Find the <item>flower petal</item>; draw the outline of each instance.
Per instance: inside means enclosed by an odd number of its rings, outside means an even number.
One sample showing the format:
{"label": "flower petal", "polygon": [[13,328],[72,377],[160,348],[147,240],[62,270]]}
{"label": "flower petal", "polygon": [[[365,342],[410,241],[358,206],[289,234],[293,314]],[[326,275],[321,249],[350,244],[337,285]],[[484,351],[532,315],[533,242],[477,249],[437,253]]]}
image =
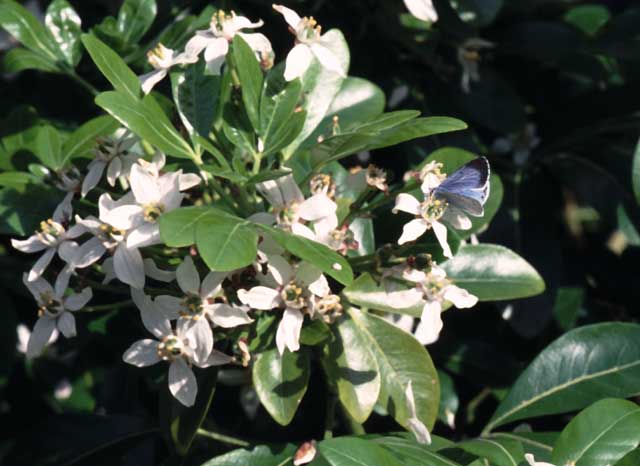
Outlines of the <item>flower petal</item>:
{"label": "flower petal", "polygon": [[411,14],[415,17],[423,21],[435,22],[438,18],[438,14],[433,5],[432,0],[404,0],[405,5]]}
{"label": "flower petal", "polygon": [[158,69],[139,76],[140,83],[144,94],[149,94],[155,85],[161,81],[165,77],[167,73],[166,69]]}
{"label": "flower petal", "polygon": [[449,205],[446,209],[442,217],[441,216],[442,221],[446,223],[459,230],[467,230],[472,227],[472,223],[468,216],[461,210],[451,205]]}
{"label": "flower petal", "polygon": [[40,277],[50,263],[54,256],[56,252],[56,248],[51,248],[46,250],[42,256],[37,260],[29,272],[28,279],[29,281],[33,281]]}
{"label": "flower petal", "polygon": [[284,312],[276,333],[276,343],[279,353],[282,355],[286,346],[289,351],[294,352],[300,348],[299,342],[300,334],[304,318],[302,313],[297,310],[287,308]]}
{"label": "flower petal", "polygon": [[221,303],[208,306],[210,318],[215,325],[225,328],[232,328],[241,325],[245,325],[254,321],[247,315],[247,311],[233,306]]}
{"label": "flower petal", "polygon": [[224,62],[229,49],[229,42],[224,38],[217,38],[209,41],[209,42],[205,50],[204,57],[208,72],[214,75],[219,75],[221,74],[220,70]]}
{"label": "flower petal", "polygon": [[208,298],[218,293],[220,289],[222,283],[228,274],[225,272],[209,272],[205,277],[200,287],[200,296],[204,299]]}
{"label": "flower petal", "polygon": [[185,174],[181,174],[179,177],[179,191],[185,191],[194,187],[198,185],[202,182],[202,178],[194,173],[189,173]]}
{"label": "flower petal", "polygon": [[274,4],[273,9],[282,14],[286,22],[290,26],[295,30],[300,22],[301,18],[295,11],[287,7],[278,4]]}
{"label": "flower petal", "polygon": [[197,393],[197,382],[193,372],[184,359],[176,359],[171,364],[169,369],[168,380],[169,388],[173,396],[184,405],[189,407],[194,405]]}
{"label": "flower petal", "polygon": [[280,302],[280,294],[278,290],[261,286],[256,286],[247,291],[248,290],[241,289],[237,291],[238,298],[241,302],[255,309],[265,310],[269,310],[279,306]]}
{"label": "flower petal", "polygon": [[270,42],[268,38],[264,35],[260,33],[238,33],[239,36],[241,36],[253,51],[259,54],[271,54],[273,50]]}
{"label": "flower petal", "polygon": [[401,211],[416,215],[420,215],[420,202],[413,196],[409,194],[405,193],[400,193],[396,198],[395,205],[391,212],[396,213]]}
{"label": "flower petal", "polygon": [[[190,341],[190,345],[194,348],[193,358],[196,365],[206,364],[206,362],[213,348],[214,340],[212,331],[208,320],[204,318],[201,318],[196,320],[190,319],[185,319],[189,321],[187,324],[188,328],[184,336]],[[184,320],[182,317],[179,321]]]}
{"label": "flower petal", "polygon": [[315,42],[310,46],[311,50],[323,67],[329,70],[334,72],[343,77],[346,77],[346,73],[344,69],[342,64],[336,55],[328,48],[323,45],[319,42]]}
{"label": "flower petal", "polygon": [[139,248],[159,244],[161,244],[161,240],[159,226],[157,223],[149,223],[145,222],[128,233],[126,243],[128,248]]}
{"label": "flower petal", "polygon": [[81,196],[85,197],[87,193],[97,186],[101,178],[105,168],[106,162],[99,160],[93,160],[89,165],[89,169],[83,181],[81,189]]}
{"label": "flower petal", "polygon": [[76,268],[84,268],[98,261],[104,254],[106,250],[99,238],[94,237],[86,242],[79,246],[75,254],[71,257],[69,257],[65,254],[62,260],[66,260],[71,265]]}
{"label": "flower petal", "polygon": [[137,203],[143,205],[157,203],[160,199],[161,195],[157,178],[152,175],[138,164],[134,164],[131,169],[130,180],[131,189],[133,192]]}
{"label": "flower petal", "polygon": [[227,364],[233,361],[234,359],[233,357],[226,354],[217,350],[213,349],[211,353],[207,359],[205,363],[199,366],[204,368],[213,366],[217,366]]}
{"label": "flower petal", "polygon": [[27,351],[26,356],[30,359],[40,355],[56,328],[56,323],[54,318],[44,315],[37,320],[27,345]]}
{"label": "flower petal", "polygon": [[177,281],[180,287],[183,292],[198,295],[200,294],[200,277],[192,259],[190,256],[186,256],[181,264],[177,267],[176,274]]}
{"label": "flower petal", "polygon": [[27,253],[32,253],[36,252],[41,251],[49,247],[41,241],[37,235],[34,235],[25,240],[20,240],[12,239],[11,243],[14,248],[22,252]]}
{"label": "flower petal", "polygon": [[90,287],[86,287],[79,293],[75,293],[67,297],[64,302],[65,308],[71,311],[76,311],[81,309],[91,300],[92,296],[92,290]]}
{"label": "flower petal", "polygon": [[288,53],[286,60],[286,65],[284,75],[286,81],[291,81],[303,75],[309,67],[312,61],[313,54],[310,48],[305,44],[298,44]]}
{"label": "flower petal", "polygon": [[158,268],[152,258],[147,258],[143,260],[146,277],[147,276],[155,280],[167,283],[172,282],[176,277],[176,273],[173,271],[169,271]]}
{"label": "flower petal", "polygon": [[54,291],[52,287],[44,278],[40,277],[33,281],[28,281],[28,276],[25,272],[23,275],[23,282],[37,301],[40,302],[41,295],[53,295]]}
{"label": "flower petal", "polygon": [[145,275],[142,257],[138,249],[134,248],[129,248],[124,244],[119,244],[116,249],[113,257],[115,274],[119,280],[135,288],[143,288],[145,281]]}
{"label": "flower petal", "polygon": [[57,327],[60,332],[67,338],[71,338],[76,336],[76,329],[75,318],[72,313],[68,312],[63,312],[58,318],[57,323]]}
{"label": "flower petal", "polygon": [[456,308],[469,308],[474,306],[478,303],[478,298],[470,293],[466,290],[461,288],[454,285],[450,285],[445,288],[443,295],[444,299],[453,303]]}
{"label": "flower petal", "polygon": [[445,225],[437,221],[432,221],[432,227],[438,241],[443,250],[443,255],[448,258],[453,257],[452,252],[448,244],[447,239],[447,229]]}
{"label": "flower petal", "polygon": [[441,304],[435,301],[425,303],[420,321],[417,327],[414,335],[421,344],[426,345],[433,343],[438,340],[439,334],[443,327],[443,323],[441,317]]}
{"label": "flower petal", "polygon": [[174,320],[178,318],[182,309],[182,300],[177,297],[165,295],[160,295],[162,296],[157,296],[154,300],[155,307],[161,311],[167,319]]}
{"label": "flower petal", "polygon": [[127,349],[123,355],[123,361],[137,367],[146,367],[155,364],[161,360],[158,354],[158,341],[150,339],[144,339],[135,342]]}
{"label": "flower petal", "polygon": [[398,240],[398,244],[401,245],[407,242],[413,241],[423,235],[427,229],[427,223],[422,219],[414,219],[403,226],[403,232],[401,236]]}
{"label": "flower petal", "polygon": [[307,199],[298,206],[298,215],[305,220],[310,221],[316,221],[325,217],[335,214],[337,207],[336,203],[333,201],[325,194],[319,193]]}
{"label": "flower petal", "polygon": [[120,157],[114,157],[109,164],[107,170],[107,181],[110,186],[114,186],[117,179],[121,174],[122,170],[122,161]]}

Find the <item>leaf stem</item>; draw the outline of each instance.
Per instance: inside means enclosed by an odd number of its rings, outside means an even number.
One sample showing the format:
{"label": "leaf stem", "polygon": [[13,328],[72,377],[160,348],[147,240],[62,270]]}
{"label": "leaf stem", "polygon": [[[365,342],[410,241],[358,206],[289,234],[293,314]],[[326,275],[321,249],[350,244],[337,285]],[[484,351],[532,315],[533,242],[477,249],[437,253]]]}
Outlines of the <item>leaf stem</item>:
{"label": "leaf stem", "polygon": [[87,81],[78,75],[73,69],[68,69],[70,70],[65,70],[65,74],[77,83],[94,97],[98,95],[100,91]]}
{"label": "leaf stem", "polygon": [[234,437],[226,435],[220,433],[199,428],[195,434],[223,443],[236,446],[243,447],[248,447],[252,444],[250,442]]}

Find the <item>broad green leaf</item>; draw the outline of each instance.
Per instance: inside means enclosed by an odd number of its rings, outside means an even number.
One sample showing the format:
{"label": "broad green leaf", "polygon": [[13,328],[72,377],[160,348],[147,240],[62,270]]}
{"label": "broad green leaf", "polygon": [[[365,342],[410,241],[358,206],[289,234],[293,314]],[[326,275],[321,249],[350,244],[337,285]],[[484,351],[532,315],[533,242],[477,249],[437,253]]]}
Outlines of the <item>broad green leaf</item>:
{"label": "broad green leaf", "polygon": [[297,107],[302,95],[302,86],[299,79],[286,83],[281,75],[274,72],[268,76],[264,83],[262,93],[260,100],[260,123],[259,132],[264,145],[263,153],[266,155],[276,152],[283,147],[282,142],[282,135],[288,133],[288,127],[296,122],[291,120]]}
{"label": "broad green leaf", "polygon": [[201,218],[198,222],[195,229],[195,239],[198,250],[204,261],[211,270],[218,271],[232,271],[249,265],[256,259],[258,239],[258,234],[250,221],[238,218],[225,213],[218,216],[211,208],[209,214]]}
{"label": "broad green leaf", "polygon": [[376,85],[364,79],[356,77],[347,77],[343,82],[340,90],[333,100],[324,118],[313,133],[305,140],[301,147],[308,147],[316,144],[319,136],[326,137],[332,134],[334,126],[334,117],[338,117],[338,126],[341,131],[345,131],[361,123],[374,119],[384,111],[385,103],[385,97],[383,91]]}
{"label": "broad green leaf", "polygon": [[401,466],[405,464],[394,458],[386,449],[372,441],[353,437],[340,437],[322,441],[318,445],[318,451],[321,456],[329,465],[334,466]]}
{"label": "broad green leaf", "polygon": [[524,458],[524,452],[522,444],[519,441],[511,439],[500,439],[478,438],[471,440],[457,443],[456,447],[460,448],[472,454],[489,460],[493,466],[518,466]]}
{"label": "broad green leaf", "polygon": [[632,174],[632,179],[633,193],[634,191],[636,201],[640,204],[640,139],[635,148],[633,157]]}
{"label": "broad green leaf", "polygon": [[233,39],[232,46],[233,62],[241,84],[242,99],[248,116],[254,129],[258,132],[261,128],[260,115],[260,98],[262,90],[263,78],[263,72],[254,52],[251,48],[238,33]]}
{"label": "broad green leaf", "polygon": [[[302,106],[306,113],[306,119],[302,129],[296,138],[285,150],[285,160],[291,157],[300,145],[316,128],[324,118],[334,98],[341,88],[345,78],[334,72],[323,68],[315,58],[310,66],[301,78],[303,89],[304,101]],[[332,29],[323,34],[323,44],[335,55],[346,74],[349,67],[350,57],[347,43],[341,31],[337,29]]]}
{"label": "broad green leaf", "polygon": [[200,220],[210,215],[210,207],[206,206],[191,206],[189,207],[182,207],[161,215],[159,219],[160,233],[163,243],[171,247],[185,247],[196,243],[196,226]]}
{"label": "broad green leaf", "polygon": [[575,326],[585,298],[585,290],[580,287],[560,287],[557,291],[553,312],[556,320],[562,329],[567,331],[575,327]]}
{"label": "broad green leaf", "polygon": [[518,420],[547,415],[569,412],[580,409],[606,396],[627,397],[638,394],[640,381],[640,326],[635,324],[619,323],[602,323],[578,328],[566,333],[541,352],[515,382],[508,394],[499,406],[485,429],[486,433],[501,425]]}
{"label": "broad green leaf", "polygon": [[287,232],[283,230],[258,224],[254,225],[268,234],[282,247],[299,258],[312,264],[344,285],[349,285],[353,279],[353,272],[348,262],[344,257],[322,244],[294,234]]}
{"label": "broad green leaf", "polygon": [[218,456],[202,464],[202,466],[282,466],[287,464],[293,457],[297,449],[297,446],[290,444],[282,446],[257,446],[251,450],[241,449],[235,450],[220,456]]}
{"label": "broad green leaf", "polygon": [[459,466],[459,464],[437,453],[438,447],[448,446],[452,442],[444,442],[446,445],[438,445],[438,438],[432,436],[432,445],[421,445],[412,439],[395,436],[387,436],[373,440],[377,443],[381,445],[395,457],[400,460],[403,466]]}
{"label": "broad green leaf", "polygon": [[182,122],[191,135],[197,134],[207,139],[211,130],[220,88],[220,76],[205,75],[205,61],[200,61],[180,71],[172,72],[171,78],[173,97]]}
{"label": "broad green leaf", "polygon": [[260,354],[257,358],[252,370],[254,386],[262,404],[276,422],[282,425],[287,425],[291,422],[306,391],[309,379],[310,367],[309,354],[303,349],[296,352],[285,351],[283,355],[278,355],[278,350],[274,348]]}
{"label": "broad green leaf", "polygon": [[358,423],[364,423],[371,413],[379,395],[381,383],[379,371],[375,356],[371,350],[367,336],[360,331],[352,319],[348,315],[344,315],[330,327],[335,338],[324,347],[322,362],[325,371],[332,382],[336,384],[340,401],[351,417]]}
{"label": "broad green leaf", "polygon": [[453,380],[445,371],[438,370],[438,379],[440,383],[440,395],[441,393],[438,415],[438,419],[446,425],[455,430],[455,416],[458,410],[459,404],[459,400]]}
{"label": "broad green leaf", "polygon": [[160,150],[168,155],[180,158],[186,158],[196,161],[197,157],[190,146],[180,135],[152,96],[148,95],[141,100],[133,100],[124,93],[112,91],[99,94],[95,100],[97,104],[139,136],[155,146]]}
{"label": "broad green leaf", "polygon": [[581,466],[592,466],[613,465],[640,445],[640,407],[636,404],[629,401],[618,399],[605,399],[595,403],[581,412],[571,420],[560,435],[554,447],[552,458],[552,462],[559,465],[574,464]]}
{"label": "broad green leaf", "polygon": [[602,5],[578,5],[570,9],[565,13],[564,18],[565,21],[579,29],[589,36],[596,36],[599,30],[608,22],[611,17],[610,13],[606,6]]}
{"label": "broad green leaf", "polygon": [[56,62],[61,59],[57,47],[53,38],[41,23],[25,8],[15,1],[11,0],[2,0],[0,3],[0,26],[26,47],[31,50],[42,55],[51,61]]}
{"label": "broad green leaf", "polygon": [[363,273],[354,280],[352,284],[346,287],[342,292],[352,304],[362,307],[399,314],[407,314],[416,317],[421,317],[423,305],[419,304],[407,307],[401,299],[398,299],[398,294],[387,292],[383,285],[377,283],[369,273]]}
{"label": "broad green leaf", "polygon": [[489,244],[461,246],[457,254],[442,265],[448,276],[456,285],[467,290],[482,301],[493,301],[514,299],[532,296],[543,292],[545,288],[544,282],[538,273],[529,263],[512,251],[502,246]]}
{"label": "broad green leaf", "polygon": [[313,320],[303,327],[300,336],[300,343],[309,346],[318,346],[333,338],[329,325],[322,320],[316,319]]}
{"label": "broad green leaf", "polygon": [[209,368],[205,371],[196,371],[198,391],[194,405],[190,407],[186,407],[173,397],[167,384],[163,384],[162,394],[159,398],[159,409],[160,423],[163,435],[171,442],[172,448],[176,454],[182,457],[186,456],[195,437],[210,408],[217,382],[217,369]]}
{"label": "broad green leaf", "polygon": [[13,188],[23,192],[25,188],[28,184],[34,183],[38,183],[41,179],[30,173],[14,171],[8,171],[0,173],[0,187],[6,187]]}
{"label": "broad green leaf", "polygon": [[45,166],[55,171],[56,171],[62,168],[62,139],[58,131],[53,126],[44,126],[39,129],[36,140],[35,150],[35,154]]}
{"label": "broad green leaf", "polygon": [[0,189],[0,233],[11,235],[30,236],[38,227],[40,222],[50,217],[58,204],[62,200],[63,196],[59,190],[55,189],[46,188],[39,186],[34,186],[24,192],[20,192],[14,189],[8,188]]}
{"label": "broad green leaf", "polygon": [[89,34],[82,34],[81,39],[83,44],[89,53],[92,59],[101,72],[113,86],[115,90],[121,92],[129,104],[133,105],[138,101],[141,93],[140,82],[138,78],[117,53],[93,35]]}
{"label": "broad green leaf", "polygon": [[133,44],[138,42],[152,25],[157,13],[156,0],[125,0],[118,13],[117,22],[117,28],[125,42]]}
{"label": "broad green leaf", "polygon": [[81,20],[76,11],[67,0],[55,0],[48,5],[45,20],[45,24],[56,42],[59,49],[68,65],[75,67],[79,62],[82,56],[82,49],[80,41],[80,36],[82,33],[81,24]]}
{"label": "broad green leaf", "polygon": [[626,455],[619,461],[614,466],[637,466],[640,462],[640,449],[636,449]]}
{"label": "broad green leaf", "polygon": [[68,161],[78,157],[92,157],[94,148],[96,147],[98,138],[112,135],[121,125],[112,117],[108,115],[104,115],[92,119],[88,121],[75,130],[71,134],[64,142],[62,149],[62,166],[66,165]]}
{"label": "broad green leaf", "polygon": [[406,404],[405,390],[407,385],[411,380],[414,394],[417,416],[428,428],[432,428],[435,422],[438,410],[440,392],[437,374],[430,357],[426,350],[414,337],[381,318],[354,308],[350,308],[347,313],[352,318],[356,328],[366,340],[377,360],[381,379],[381,388],[378,401],[399,424],[406,428],[409,417]]}
{"label": "broad green leaf", "polygon": [[13,73],[25,70],[33,69],[48,72],[55,73],[60,71],[56,65],[56,63],[42,54],[23,48],[15,48],[8,51],[5,55],[3,61],[3,70],[6,72]]}
{"label": "broad green leaf", "polygon": [[558,432],[536,432],[518,431],[516,432],[498,432],[490,435],[488,438],[502,440],[500,439],[515,440],[521,443],[525,452],[533,454],[537,461],[543,461],[550,462],[553,448],[560,433]]}

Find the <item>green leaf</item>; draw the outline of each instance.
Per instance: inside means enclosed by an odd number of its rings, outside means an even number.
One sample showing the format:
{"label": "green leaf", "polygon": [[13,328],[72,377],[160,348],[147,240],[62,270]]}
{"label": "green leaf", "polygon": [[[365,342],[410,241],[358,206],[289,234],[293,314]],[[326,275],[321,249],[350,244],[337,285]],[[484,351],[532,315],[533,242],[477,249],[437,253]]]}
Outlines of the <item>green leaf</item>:
{"label": "green leaf", "polygon": [[29,184],[34,183],[38,183],[41,179],[30,173],[14,171],[8,171],[0,173],[0,186],[5,187],[13,188],[20,191],[20,192],[24,192],[25,187]]}
{"label": "green leaf", "polygon": [[48,5],[45,20],[45,24],[56,42],[58,47],[66,62],[72,67],[76,67],[82,56],[82,48],[80,42],[80,35],[82,34],[81,23],[81,19],[75,10],[67,0],[55,0]]}
{"label": "green leaf", "polygon": [[440,391],[441,395],[438,413],[438,419],[446,425],[453,429],[455,428],[455,416],[458,410],[459,404],[459,400],[454,383],[453,379],[445,372],[438,370],[438,379],[440,383]]}
{"label": "green leaf", "polygon": [[589,36],[596,36],[599,30],[608,22],[611,17],[610,13],[606,6],[600,5],[578,5],[568,10],[564,16],[565,21],[579,29]]}
{"label": "green leaf", "polygon": [[323,367],[329,379],[336,384],[340,401],[351,417],[358,423],[364,423],[371,413],[379,395],[381,383],[378,365],[374,354],[371,350],[367,336],[360,331],[353,320],[348,315],[344,315],[330,327],[335,338],[324,348],[322,360]]}
{"label": "green leaf", "polygon": [[250,265],[256,258],[257,253],[258,235],[250,221],[242,219],[210,209],[209,214],[201,218],[196,225],[195,234],[196,246],[204,261],[211,270],[218,271],[232,271]]}
{"label": "green leaf", "polygon": [[315,130],[304,142],[301,147],[308,147],[316,144],[319,136],[327,137],[332,134],[334,123],[334,117],[338,116],[338,124],[341,131],[345,131],[356,126],[360,123],[371,120],[379,116],[384,111],[385,103],[385,96],[382,90],[376,85],[364,79],[356,77],[347,77],[343,82],[340,90],[331,103],[325,117]]}
{"label": "green leaf", "polygon": [[632,174],[632,180],[633,192],[634,192],[636,201],[640,204],[640,139],[636,146],[633,157]]}
{"label": "green leaf", "polygon": [[26,236],[30,235],[35,231],[42,220],[49,218],[56,207],[63,197],[59,190],[46,188],[39,186],[34,186],[22,193],[16,190],[8,188],[0,189],[0,232],[4,234]]}
{"label": "green leaf", "polygon": [[323,441],[318,444],[318,451],[322,458],[326,460],[329,465],[334,466],[401,466],[404,464],[397,460],[385,449],[374,442],[359,438],[351,437],[341,437]]}
{"label": "green leaf", "polygon": [[[285,160],[291,157],[300,145],[316,128],[324,118],[334,98],[341,88],[345,78],[321,66],[315,58],[311,65],[301,78],[305,98],[302,107],[306,112],[306,118],[303,128],[294,141],[285,149]],[[347,43],[341,31],[332,29],[323,34],[323,43],[336,57],[345,71],[349,68],[350,55]]]}
{"label": "green leaf", "polygon": [[[141,91],[140,82],[138,78],[117,53],[93,35],[89,34],[82,34],[81,40],[94,62],[101,72],[113,86],[116,91],[120,91],[129,104],[133,104],[139,100]],[[102,95],[109,93],[103,93]]]}
{"label": "green leaf", "polygon": [[467,290],[482,301],[493,301],[514,299],[532,296],[543,292],[545,288],[544,282],[538,273],[529,263],[512,251],[502,246],[489,244],[461,246],[457,254],[442,265],[448,277],[458,286]]}
{"label": "green leaf", "polygon": [[172,72],[171,77],[173,96],[182,122],[191,135],[197,134],[207,139],[210,132],[215,114],[220,87],[220,76],[205,75],[205,62],[201,60],[195,64],[187,67],[180,71]]}
{"label": "green leaf", "polygon": [[624,323],[603,323],[578,328],[566,333],[541,352],[515,382],[510,391],[497,409],[485,430],[485,433],[501,425],[518,420],[541,416],[568,412],[580,409],[606,396],[625,397],[637,394],[640,381],[640,325]]}
{"label": "green leaf", "polygon": [[239,449],[214,458],[202,464],[202,466],[282,466],[287,464],[293,457],[297,449],[297,446],[290,444],[282,446],[257,446],[251,450]]}
{"label": "green leaf", "polygon": [[169,441],[176,454],[182,457],[186,456],[195,437],[210,408],[217,382],[217,369],[211,367],[205,371],[196,371],[198,391],[194,405],[190,407],[186,407],[173,397],[166,382],[159,398],[160,423],[163,434]]}
{"label": "green leaf", "polygon": [[294,234],[287,232],[283,230],[259,224],[254,225],[268,234],[282,247],[299,258],[312,264],[344,285],[349,285],[353,279],[353,273],[351,267],[348,262],[344,257],[322,244]]}
{"label": "green leaf", "polygon": [[432,436],[432,445],[421,445],[414,440],[397,436],[380,437],[374,441],[381,445],[395,457],[401,461],[403,466],[459,466],[459,464],[435,452],[438,449],[437,444],[437,438]]}
{"label": "green leaf", "polygon": [[567,331],[575,327],[578,316],[582,308],[583,303],[585,299],[585,289],[578,287],[560,287],[557,292],[553,310],[555,318],[561,328]]}
{"label": "green leaf", "polygon": [[357,329],[366,340],[378,363],[381,380],[381,388],[378,401],[401,426],[407,427],[408,416],[405,393],[406,386],[411,380],[414,394],[417,416],[429,429],[433,427],[437,416],[440,393],[436,370],[430,357],[425,348],[411,335],[380,318],[351,307],[348,312]]}
{"label": "green leaf", "polygon": [[233,63],[238,74],[241,85],[241,90],[243,102],[248,116],[254,129],[258,132],[261,128],[260,113],[260,98],[262,90],[263,78],[263,72],[254,52],[251,48],[239,34],[236,34],[232,42]]}
{"label": "green leaf", "polygon": [[112,135],[120,126],[117,120],[108,115],[104,115],[92,119],[88,121],[75,130],[71,134],[65,141],[62,148],[62,166],[66,165],[70,160],[80,157],[93,157],[93,149],[96,147],[98,138]]}
{"label": "green leaf", "polygon": [[640,449],[636,449],[629,453],[622,459],[615,464],[615,466],[637,466],[640,462]]}
{"label": "green leaf", "polygon": [[518,466],[524,457],[524,452],[522,444],[519,441],[511,439],[498,439],[478,438],[469,441],[461,442],[456,444],[457,447],[477,456],[488,459],[492,465],[499,466]]}
{"label": "green leaf", "polygon": [[58,131],[51,126],[43,126],[38,130],[35,148],[35,154],[44,165],[53,170],[57,171],[62,168],[62,140]]}
{"label": "green leaf", "polygon": [[58,49],[53,38],[40,22],[25,8],[13,0],[2,0],[0,3],[0,26],[26,47],[34,52],[41,54],[52,62],[56,62],[61,58],[58,54]]}
{"label": "green leaf", "polygon": [[137,43],[144,35],[152,25],[157,13],[156,0],[125,0],[119,11],[117,19],[117,28],[125,41],[131,44]]}
{"label": "green leaf", "polygon": [[559,432],[536,432],[518,431],[516,432],[500,432],[492,434],[487,438],[500,439],[509,439],[519,441],[523,446],[525,452],[533,454],[537,461],[545,461],[550,462],[553,448],[559,435]]}
{"label": "green leaf", "polygon": [[210,207],[206,206],[191,206],[189,207],[182,207],[161,215],[159,219],[160,233],[163,243],[171,247],[185,247],[196,243],[196,226],[199,221],[210,214]]}
{"label": "green leaf", "polygon": [[173,126],[169,119],[156,102],[153,96],[147,95],[141,100],[133,100],[124,93],[112,91],[99,94],[95,100],[97,104],[139,136],[155,146],[163,152],[174,157],[191,159],[196,161],[197,157],[190,146],[181,136]]}
{"label": "green leaf", "polygon": [[13,73],[31,69],[54,73],[60,72],[55,62],[40,53],[22,48],[15,48],[8,51],[5,55],[3,61],[3,70],[9,73]]}
{"label": "green leaf", "polygon": [[605,399],[595,403],[578,414],[565,428],[558,439],[553,450],[552,460],[554,464],[562,465],[569,464],[577,464],[581,466],[591,466],[612,465],[640,445],[640,407],[636,404],[629,401],[618,399]]}
{"label": "green leaf", "polygon": [[303,349],[296,352],[285,351],[281,357],[275,348],[259,354],[252,370],[254,386],[262,404],[276,422],[282,425],[287,425],[291,422],[306,391],[309,379],[310,369],[309,354]]}
{"label": "green leaf", "polygon": [[399,314],[407,314],[419,318],[422,314],[423,305],[419,304],[411,307],[404,307],[403,302],[398,299],[396,294],[387,292],[383,286],[377,283],[369,273],[363,273],[354,280],[352,284],[346,287],[342,292],[351,303],[361,307]]}
{"label": "green leaf", "polygon": [[283,146],[283,134],[287,133],[289,127],[296,122],[291,120],[302,95],[302,86],[300,80],[297,79],[288,83],[278,74],[272,72],[264,83],[262,93],[260,100],[260,123],[259,132],[264,145],[263,154],[267,155],[279,151]]}

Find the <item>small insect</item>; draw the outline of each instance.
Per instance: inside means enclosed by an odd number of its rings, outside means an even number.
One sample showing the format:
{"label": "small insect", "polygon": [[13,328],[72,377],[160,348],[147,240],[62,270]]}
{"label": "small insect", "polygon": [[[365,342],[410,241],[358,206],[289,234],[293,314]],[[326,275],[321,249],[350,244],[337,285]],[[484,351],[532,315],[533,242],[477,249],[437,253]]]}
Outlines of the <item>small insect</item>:
{"label": "small insect", "polygon": [[488,161],[485,157],[481,157],[467,163],[450,175],[435,189],[433,193],[435,197],[445,201],[449,204],[449,208],[453,207],[461,210],[472,216],[479,217],[484,216],[484,205],[489,196],[489,189],[490,169]]}

